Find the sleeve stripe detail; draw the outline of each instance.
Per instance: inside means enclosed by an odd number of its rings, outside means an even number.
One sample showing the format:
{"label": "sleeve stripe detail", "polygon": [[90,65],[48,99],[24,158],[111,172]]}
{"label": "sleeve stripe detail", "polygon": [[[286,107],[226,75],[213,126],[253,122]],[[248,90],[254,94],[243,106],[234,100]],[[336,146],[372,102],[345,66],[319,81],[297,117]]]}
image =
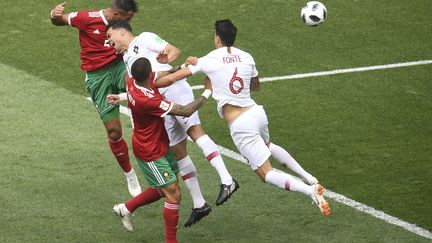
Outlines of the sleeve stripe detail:
{"label": "sleeve stripe detail", "polygon": [[167,114],[168,116],[168,113],[172,110],[174,103],[171,103],[170,106],[166,112],[161,115],[162,118],[166,116]]}

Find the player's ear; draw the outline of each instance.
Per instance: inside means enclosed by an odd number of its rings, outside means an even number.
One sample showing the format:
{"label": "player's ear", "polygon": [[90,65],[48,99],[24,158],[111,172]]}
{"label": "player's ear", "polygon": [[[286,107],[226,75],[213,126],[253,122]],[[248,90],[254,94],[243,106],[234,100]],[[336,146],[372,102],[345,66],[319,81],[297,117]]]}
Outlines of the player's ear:
{"label": "player's ear", "polygon": [[132,11],[128,11],[126,15],[127,17],[126,16],[126,21],[128,21],[129,22],[134,15],[136,13]]}
{"label": "player's ear", "polygon": [[216,34],[215,33],[215,38],[214,39],[215,45],[222,43],[221,42],[221,41],[220,37]]}
{"label": "player's ear", "polygon": [[120,19],[121,16],[119,12],[117,11],[113,11],[113,19],[116,20]]}

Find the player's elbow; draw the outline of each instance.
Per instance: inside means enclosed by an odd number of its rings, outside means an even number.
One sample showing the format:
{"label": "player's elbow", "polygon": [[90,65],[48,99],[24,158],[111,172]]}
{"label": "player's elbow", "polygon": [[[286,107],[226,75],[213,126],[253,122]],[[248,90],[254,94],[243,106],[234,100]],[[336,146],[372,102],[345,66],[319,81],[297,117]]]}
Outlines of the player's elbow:
{"label": "player's elbow", "polygon": [[181,51],[179,49],[175,48],[175,50],[173,52],[172,59],[173,61],[177,59],[181,54]]}

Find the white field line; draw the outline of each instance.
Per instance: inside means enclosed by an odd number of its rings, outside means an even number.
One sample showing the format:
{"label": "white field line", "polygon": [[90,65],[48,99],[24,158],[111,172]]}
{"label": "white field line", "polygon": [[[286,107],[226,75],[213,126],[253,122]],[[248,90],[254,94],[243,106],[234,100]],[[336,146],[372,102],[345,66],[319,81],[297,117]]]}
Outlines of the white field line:
{"label": "white field line", "polygon": [[[266,82],[282,80],[296,79],[309,77],[324,76],[345,73],[361,72],[374,70],[378,70],[395,68],[412,66],[432,64],[432,60],[424,60],[420,61],[417,61],[401,63],[389,64],[380,65],[364,67],[360,67],[343,69],[339,69],[328,71],[324,71],[308,73],[288,75],[284,76],[268,77],[260,78],[260,82]],[[202,85],[191,86],[193,90],[199,89],[203,89],[205,87]]]}
{"label": "white field line", "polygon": [[[379,219],[383,220],[388,223],[401,227],[411,232],[429,239],[432,239],[432,232],[425,229],[419,227],[413,224],[409,223],[380,211],[361,203],[354,200],[348,198],[340,194],[331,191],[326,189],[325,195],[330,198],[340,203],[344,204],[357,210],[370,215]],[[224,155],[231,158],[239,161],[245,164],[248,164],[242,155],[223,147],[218,145],[219,151]]]}
{"label": "white field line", "polygon": [[[357,210],[363,212],[379,219],[383,220],[388,223],[401,227],[411,232],[429,239],[432,239],[432,232],[392,216],[356,201],[348,198],[340,194],[331,191],[327,189],[325,195],[330,198],[340,203],[344,204]],[[228,157],[236,160],[246,165],[247,163],[243,156],[233,151],[218,145],[220,153]],[[130,118],[131,114],[129,108],[120,105],[120,112]],[[86,98],[91,101],[90,97]],[[192,141],[189,137],[188,140]]]}
{"label": "white field line", "polygon": [[[327,189],[325,194],[328,197],[338,202],[382,220],[386,222],[403,228],[408,231],[412,232],[425,238],[432,239],[432,232],[387,214],[382,211],[378,210],[334,192]],[[318,76],[332,75],[342,73],[360,72],[365,71],[385,69],[411,66],[432,64],[432,60],[425,60],[421,61],[391,64],[355,68],[341,69],[326,71],[291,75],[275,77],[265,78],[260,79],[261,82],[266,82],[280,80],[293,79]],[[246,164],[247,163],[243,156],[233,151],[218,145],[219,151],[226,156]],[[120,105],[120,112],[130,117],[131,115],[130,110],[126,107]],[[202,89],[204,85],[192,86],[193,89]],[[91,101],[90,97],[86,98]]]}

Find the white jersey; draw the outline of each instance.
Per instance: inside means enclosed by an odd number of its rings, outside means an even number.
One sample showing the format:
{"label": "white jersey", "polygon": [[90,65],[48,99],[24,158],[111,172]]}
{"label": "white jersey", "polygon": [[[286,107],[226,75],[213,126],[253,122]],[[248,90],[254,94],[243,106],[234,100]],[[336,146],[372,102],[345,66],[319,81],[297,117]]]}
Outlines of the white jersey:
{"label": "white jersey", "polygon": [[150,62],[152,67],[152,71],[156,72],[159,71],[166,71],[172,69],[172,65],[159,63],[156,59],[158,53],[164,49],[168,43],[157,35],[153,33],[149,32],[144,32],[135,37],[130,44],[128,49],[126,53],[124,54],[123,59],[126,65],[127,70],[130,77],[132,77],[131,70],[134,61],[138,59],[143,57],[147,58]]}
{"label": "white jersey", "polygon": [[[168,43],[157,35],[150,32],[144,32],[133,39],[123,57],[129,76],[132,77],[131,70],[133,63],[138,59],[144,57],[150,61],[153,72],[171,70],[172,65],[159,63],[156,59],[159,52],[165,49]],[[190,117],[170,116],[164,116],[165,127],[169,137],[171,147],[181,142],[188,137],[186,132],[191,127],[200,124],[198,112],[194,112]],[[186,105],[194,100],[193,92],[189,84],[184,79],[176,82],[172,85],[167,87],[158,89],[160,93],[165,99],[177,104]]]}
{"label": "white jersey", "polygon": [[188,67],[193,74],[197,72],[203,72],[210,78],[213,90],[212,96],[217,102],[217,109],[221,118],[223,118],[222,111],[222,107],[227,104],[243,107],[248,107],[256,104],[254,100],[250,97],[250,86],[251,78],[258,76],[253,57],[248,53],[234,47],[230,47],[232,53],[228,53],[228,47],[223,47],[210,52],[206,56],[199,58],[196,66],[189,65]]}

